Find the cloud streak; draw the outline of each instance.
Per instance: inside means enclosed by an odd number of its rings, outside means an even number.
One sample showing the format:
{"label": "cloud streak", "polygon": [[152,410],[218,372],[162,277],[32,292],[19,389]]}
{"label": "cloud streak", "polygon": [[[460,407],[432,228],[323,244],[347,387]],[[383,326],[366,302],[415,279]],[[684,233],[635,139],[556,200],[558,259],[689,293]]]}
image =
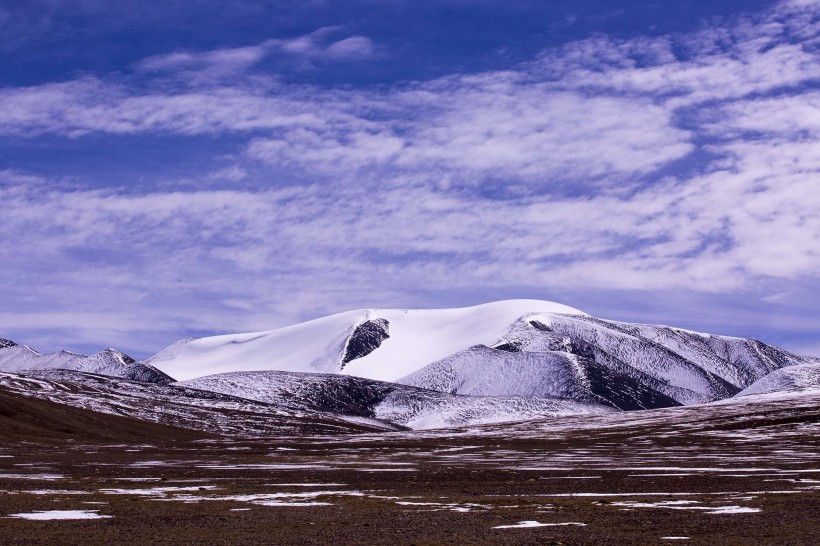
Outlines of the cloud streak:
{"label": "cloud streak", "polygon": [[350,36],[338,39],[341,29],[337,27],[325,27],[306,35],[288,39],[271,39],[252,46],[217,49],[203,52],[177,52],[149,57],[136,63],[134,67],[138,72],[169,72],[195,83],[206,83],[244,74],[255,65],[267,58],[277,58],[300,63],[304,69],[313,67],[313,63],[332,62],[355,62],[373,59],[377,54],[377,48],[367,36]]}
{"label": "cloud streak", "polygon": [[[138,192],[109,181],[102,189],[14,171],[0,172],[0,258],[4,301],[50,328],[75,328],[69,308],[98,326],[107,320],[125,329],[122,307],[140,310],[132,325],[144,332],[267,328],[330,311],[369,305],[430,304],[425,295],[467,288],[484,293],[538,289],[751,294],[788,293],[790,284],[810,284],[820,278],[820,192],[820,117],[817,6],[792,1],[688,35],[622,41],[598,36],[546,51],[531,62],[501,70],[390,85],[343,88],[285,83],[264,69],[272,55],[307,63],[365,61],[379,53],[371,40],[329,28],[302,37],[205,52],[175,52],[142,60],[132,74],[100,75],[32,87],[0,89],[0,137],[34,139],[44,136],[80,140],[95,135],[187,138],[205,135],[232,150],[226,167],[180,183]],[[0,327],[12,328],[12,317],[0,314]]]}

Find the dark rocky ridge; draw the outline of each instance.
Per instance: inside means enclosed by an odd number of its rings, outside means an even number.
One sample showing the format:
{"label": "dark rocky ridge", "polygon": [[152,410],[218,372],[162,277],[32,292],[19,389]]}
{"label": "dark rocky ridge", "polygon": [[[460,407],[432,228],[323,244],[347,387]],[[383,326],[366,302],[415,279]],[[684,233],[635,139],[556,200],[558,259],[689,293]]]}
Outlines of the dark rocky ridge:
{"label": "dark rocky ridge", "polygon": [[345,365],[355,359],[363,357],[369,354],[379,347],[384,340],[390,337],[389,332],[389,323],[386,319],[378,318],[379,319],[367,320],[357,325],[347,342],[341,364],[342,370]]}

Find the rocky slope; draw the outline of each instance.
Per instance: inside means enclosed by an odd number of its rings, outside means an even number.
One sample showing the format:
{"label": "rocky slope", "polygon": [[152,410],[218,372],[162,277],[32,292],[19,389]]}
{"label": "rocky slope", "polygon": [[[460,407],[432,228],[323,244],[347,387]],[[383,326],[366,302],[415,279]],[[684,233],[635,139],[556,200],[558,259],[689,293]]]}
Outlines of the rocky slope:
{"label": "rocky slope", "polygon": [[176,384],[188,388],[221,393],[295,409],[380,419],[415,429],[482,424],[540,417],[607,413],[614,410],[602,405],[549,396],[526,397],[522,396],[464,396],[428,390],[392,383],[334,374],[309,374],[289,372],[235,372],[208,376]]}

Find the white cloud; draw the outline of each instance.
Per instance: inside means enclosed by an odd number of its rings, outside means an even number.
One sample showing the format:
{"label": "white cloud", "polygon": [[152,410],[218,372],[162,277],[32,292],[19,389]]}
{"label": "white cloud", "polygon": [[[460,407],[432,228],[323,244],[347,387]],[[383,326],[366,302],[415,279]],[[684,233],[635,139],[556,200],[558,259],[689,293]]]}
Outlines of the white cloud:
{"label": "white cloud", "polygon": [[311,33],[291,39],[275,39],[264,43],[269,49],[281,51],[302,59],[320,61],[332,60],[341,61],[359,61],[371,59],[377,55],[375,45],[368,37],[356,35],[337,39],[343,29],[342,27],[323,27]]}
{"label": "white cloud", "polygon": [[608,91],[633,95],[649,95],[673,108],[682,108],[709,102],[739,99],[755,93],[764,93],[816,81],[820,74],[820,65],[817,61],[816,47],[820,32],[816,19],[819,10],[816,3],[803,5],[786,2],[758,14],[724,21],[715,21],[699,32],[646,39],[620,40],[602,36],[571,43],[559,49],[547,51],[531,66],[532,71],[569,88],[581,87],[599,93]]}
{"label": "white cloud", "polygon": [[579,93],[554,92],[548,86],[512,83],[499,86],[492,80],[486,82],[466,82],[448,94],[446,107],[433,109],[430,115],[414,121],[411,140],[398,165],[440,165],[451,170],[503,177],[522,177],[547,181],[592,179],[604,176],[635,175],[650,172],[671,161],[684,156],[693,149],[689,132],[672,126],[669,112],[645,100],[610,97],[586,97]]}
{"label": "white cloud", "polygon": [[285,96],[267,96],[256,90],[220,87],[197,91],[184,91],[173,94],[152,94],[130,95],[124,86],[104,82],[94,77],[75,81],[43,85],[30,88],[0,90],[0,132],[8,134],[34,135],[48,133],[75,136],[96,132],[119,134],[152,133],[174,133],[188,135],[285,128],[293,126],[306,127],[326,124],[325,120],[315,114],[310,103]]}
{"label": "white cloud", "polygon": [[155,56],[144,59],[136,64],[135,68],[139,71],[153,72],[166,71],[182,73],[192,78],[204,81],[237,75],[243,73],[264,58],[268,53],[264,43],[260,45],[236,48],[228,48],[199,53],[181,52]]}
{"label": "white cloud", "polygon": [[246,179],[249,176],[247,170],[238,165],[234,164],[203,176],[198,180],[190,180],[192,184],[201,183],[210,181],[221,182],[219,181],[234,182],[239,182]]}
{"label": "white cloud", "polygon": [[[415,172],[436,170],[457,173],[463,181],[482,176],[539,180],[541,185],[556,181],[620,177],[645,174],[692,151],[691,132],[673,126],[671,112],[643,98],[585,97],[577,92],[555,91],[545,84],[534,84],[503,74],[489,74],[482,77],[462,77],[422,84],[386,95],[365,91],[356,93],[300,89],[296,91],[281,86],[265,89],[220,87],[186,91],[170,95],[147,94],[130,96],[125,88],[92,78],[19,90],[0,90],[0,132],[28,135],[49,132],[78,136],[91,132],[122,134],[165,132],[182,134],[237,133],[264,130],[276,135],[252,139],[248,149],[249,156],[276,166],[292,165],[322,173],[368,169]],[[386,121],[373,121],[372,116],[392,115]]]}
{"label": "white cloud", "polygon": [[201,52],[182,51],[149,57],[138,62],[133,66],[137,72],[170,72],[190,80],[195,83],[207,83],[212,81],[244,74],[252,67],[264,59],[274,57],[295,59],[303,62],[324,61],[332,61],[343,62],[368,60],[376,56],[376,48],[372,41],[364,36],[351,36],[337,40],[333,39],[343,30],[338,27],[326,27],[305,35],[287,39],[271,39],[255,45],[242,47],[230,47]]}
{"label": "white cloud", "polygon": [[[383,179],[388,174],[426,172],[462,185],[488,178],[505,180],[512,186],[515,178],[538,190],[568,183],[605,181],[625,186],[693,152],[697,133],[732,137],[730,132],[790,123],[809,111],[816,123],[816,97],[808,104],[801,87],[820,77],[820,64],[813,50],[785,39],[803,29],[780,21],[800,20],[807,8],[787,6],[758,17],[687,36],[619,41],[600,37],[574,43],[544,54],[539,61],[506,71],[454,76],[384,89],[339,90],[285,85],[262,79],[182,88],[169,92],[164,81],[153,91],[136,93],[128,87],[92,78],[31,88],[0,90],[0,132],[26,135],[48,133],[79,135],[91,132],[204,134],[249,133],[248,156],[282,169],[296,168],[324,175],[346,172]],[[178,53],[146,59],[138,67],[223,75],[242,70],[276,51],[309,59],[365,57],[373,52],[372,43],[360,35],[332,41],[341,29],[327,28],[294,39],[268,41],[256,46],[197,53]],[[756,107],[743,96],[791,88],[792,102],[778,101],[777,117],[769,107],[772,99],[756,98],[761,115],[748,109]],[[675,48],[688,50],[692,58],[680,61]],[[740,125],[741,110],[747,111],[745,125]]]}
{"label": "white cloud", "polygon": [[332,59],[355,60],[360,60],[372,58],[375,54],[373,42],[368,38],[363,36],[353,36],[335,42],[329,45],[324,51],[324,55]]}
{"label": "white cloud", "polygon": [[790,95],[782,95],[764,98],[733,102],[715,109],[713,115],[717,120],[704,126],[704,130],[713,135],[723,138],[742,138],[746,132],[758,138],[762,136],[804,140],[808,139],[817,140],[820,135],[820,91],[812,90]]}
{"label": "white cloud", "polygon": [[[166,80],[136,88],[98,76],[30,88],[0,88],[0,134],[11,135],[156,134],[231,136],[245,152],[223,171],[202,173],[203,186],[190,191],[157,190],[139,196],[119,190],[73,190],[17,172],[1,172],[0,295],[11,308],[34,308],[43,304],[87,314],[89,324],[124,324],[119,309],[130,305],[146,314],[133,326],[148,331],[187,323],[190,328],[247,330],[274,326],[347,307],[420,300],[418,293],[473,287],[487,292],[512,287],[606,290],[686,290],[703,293],[754,291],[762,285],[805,282],[820,277],[820,157],[816,50],[805,43],[816,38],[815,5],[792,2],[752,18],[691,35],[624,42],[598,37],[546,53],[536,61],[506,70],[380,87],[343,90],[282,84],[265,78],[186,84],[168,90]],[[372,43],[361,37],[338,38],[336,28],[305,36],[246,48],[197,53],[177,53],[144,61],[140,69],[217,75],[246,70],[272,51],[308,61],[363,58],[374,54]],[[49,326],[72,328],[71,313],[56,314]],[[205,190],[214,181],[233,182],[231,191]],[[309,182],[300,185],[281,177],[294,171]],[[20,294],[21,278],[31,294]]]}
{"label": "white cloud", "polygon": [[[757,277],[794,277],[820,275],[820,219],[820,197],[813,190],[814,178],[767,171],[770,160],[761,149],[737,147],[733,167],[684,181],[671,180],[628,195],[601,195],[572,198],[537,196],[505,201],[488,200],[471,192],[455,193],[407,183],[373,193],[369,188],[319,185],[284,190],[163,192],[137,196],[103,191],[29,191],[15,184],[5,188],[1,198],[6,205],[0,253],[8,271],[31,267],[30,258],[20,248],[37,248],[37,258],[78,268],[71,283],[80,283],[85,274],[94,285],[141,286],[147,291],[177,290],[180,271],[192,272],[186,289],[231,295],[237,288],[235,278],[252,279],[239,290],[252,290],[256,282],[269,297],[286,298],[307,283],[336,291],[342,281],[347,292],[363,293],[375,286],[388,292],[392,286],[445,289],[455,283],[476,286],[552,286],[645,289],[684,288],[707,291],[747,288]],[[103,266],[97,276],[84,258],[71,255],[79,247],[92,254],[114,248],[127,249],[125,278]],[[117,255],[102,263],[117,263]]]}

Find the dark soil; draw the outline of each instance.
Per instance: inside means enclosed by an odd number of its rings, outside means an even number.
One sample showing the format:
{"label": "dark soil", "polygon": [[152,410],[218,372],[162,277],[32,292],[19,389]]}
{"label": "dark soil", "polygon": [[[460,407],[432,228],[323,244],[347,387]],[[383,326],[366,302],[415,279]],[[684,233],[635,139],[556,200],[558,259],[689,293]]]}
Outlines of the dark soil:
{"label": "dark soil", "polygon": [[8,393],[0,388],[0,441],[31,441],[36,442],[73,439],[78,440],[98,440],[136,442],[150,440],[172,440],[181,441],[212,437],[206,433],[154,423],[128,417],[101,413]]}
{"label": "dark soil", "polygon": [[[820,447],[818,403],[796,405],[723,408],[701,423],[689,409],[637,412],[608,421],[600,416],[585,424],[583,419],[547,421],[527,432],[524,425],[500,425],[470,432],[452,431],[247,440],[217,439],[170,441],[163,431],[146,445],[106,444],[88,441],[0,442],[0,541],[4,544],[568,544],[622,545],[637,544],[820,544]],[[11,514],[46,510],[97,510],[111,519],[39,521],[9,518]],[[584,523],[527,528],[494,528],[526,521],[550,524]]]}

